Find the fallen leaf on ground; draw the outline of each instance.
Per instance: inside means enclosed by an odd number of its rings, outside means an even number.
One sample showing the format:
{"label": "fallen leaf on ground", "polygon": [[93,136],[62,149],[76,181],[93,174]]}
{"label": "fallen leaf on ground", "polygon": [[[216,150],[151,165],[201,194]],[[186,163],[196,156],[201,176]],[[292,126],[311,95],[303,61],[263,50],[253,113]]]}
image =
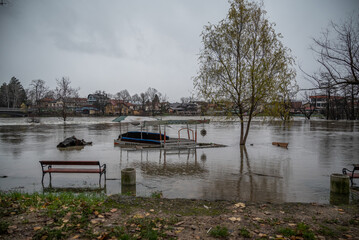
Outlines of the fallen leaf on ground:
{"label": "fallen leaf on ground", "polygon": [[109,211],[113,213],[115,212],[119,209],[114,208]]}
{"label": "fallen leaf on ground", "polygon": [[176,224],[173,225],[178,226],[184,223],[184,221],[179,221],[181,222],[177,222]]}
{"label": "fallen leaf on ground", "polygon": [[43,228],[41,227],[34,227],[33,230],[35,231],[37,231]]}
{"label": "fallen leaf on ground", "polygon": [[234,205],[236,206],[234,207],[239,208],[245,208],[245,203],[240,202]]}
{"label": "fallen leaf on ground", "polygon": [[237,221],[241,221],[241,218],[239,217],[232,217],[228,219],[231,220],[233,222]]}
{"label": "fallen leaf on ground", "polygon": [[93,224],[97,224],[99,221],[94,219],[93,218],[90,222]]}

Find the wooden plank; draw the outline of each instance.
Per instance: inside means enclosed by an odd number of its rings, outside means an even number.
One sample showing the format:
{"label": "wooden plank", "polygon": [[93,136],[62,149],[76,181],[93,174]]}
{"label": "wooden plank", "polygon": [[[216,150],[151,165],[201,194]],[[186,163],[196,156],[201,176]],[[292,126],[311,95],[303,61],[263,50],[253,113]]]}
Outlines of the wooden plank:
{"label": "wooden plank", "polygon": [[351,178],[359,178],[359,173],[356,173],[352,174],[351,172],[347,172],[346,175],[347,175]]}
{"label": "wooden plank", "polygon": [[100,165],[100,162],[98,161],[38,161],[43,165]]}
{"label": "wooden plank", "polygon": [[287,148],[289,143],[276,142],[272,142],[272,146],[273,145],[281,147]]}
{"label": "wooden plank", "polygon": [[100,173],[103,172],[98,169],[83,169],[65,168],[51,168],[43,171],[45,172],[43,173]]}

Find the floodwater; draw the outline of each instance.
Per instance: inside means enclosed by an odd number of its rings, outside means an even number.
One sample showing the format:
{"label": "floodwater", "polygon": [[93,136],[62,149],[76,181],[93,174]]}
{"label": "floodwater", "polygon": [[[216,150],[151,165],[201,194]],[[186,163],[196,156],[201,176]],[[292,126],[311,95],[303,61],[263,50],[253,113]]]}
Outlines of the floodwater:
{"label": "floodwater", "polygon": [[[210,142],[228,145],[224,148],[199,149],[195,150],[126,150],[113,145],[113,140],[121,133],[118,123],[111,122],[113,118],[74,118],[69,120],[65,126],[59,118],[41,118],[41,124],[29,124],[25,118],[0,118],[0,190],[14,190],[26,192],[45,192],[50,190],[72,189],[78,191],[96,190],[111,194],[125,192],[121,187],[121,169],[131,167],[136,169],[137,184],[134,190],[137,196],[148,196],[159,191],[167,198],[187,198],[194,199],[283,202],[309,202],[328,203],[330,192],[330,174],[339,173],[343,167],[349,167],[354,163],[359,163],[359,122],[347,121],[333,121],[296,119],[288,126],[283,126],[278,122],[270,123],[257,119],[252,123],[246,148],[240,148],[239,143],[240,123],[212,118],[211,124],[198,125],[198,132],[204,128],[208,133],[204,136],[198,135],[198,142]],[[42,187],[40,160],[98,160],[107,165],[107,182],[99,186],[97,174],[53,174],[51,186],[47,174]],[[55,147],[58,143],[73,135],[78,138],[93,142],[93,145],[78,149],[62,151]],[[176,138],[179,129],[186,126],[174,125],[167,129],[167,134]],[[272,146],[274,142],[289,142],[288,149]],[[158,131],[157,127],[150,127],[147,131]],[[132,126],[127,130],[135,130],[136,126]]]}

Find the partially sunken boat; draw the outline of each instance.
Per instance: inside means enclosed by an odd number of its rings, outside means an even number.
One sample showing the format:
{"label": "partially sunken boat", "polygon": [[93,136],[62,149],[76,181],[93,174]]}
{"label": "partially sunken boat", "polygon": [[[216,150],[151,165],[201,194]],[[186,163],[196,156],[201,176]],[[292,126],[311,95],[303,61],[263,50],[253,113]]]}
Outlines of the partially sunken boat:
{"label": "partially sunken boat", "polygon": [[[162,141],[166,137],[166,140],[170,140],[168,136],[165,137],[164,134],[148,132],[136,131],[130,131],[120,135],[118,139],[119,140],[128,144],[132,143],[137,144],[149,144],[160,145]],[[116,144],[116,139],[115,142]]]}
{"label": "partially sunken boat", "polygon": [[[209,124],[209,119],[199,120],[159,120],[151,118],[141,117],[130,117],[122,116],[112,120],[120,123],[120,132],[123,124],[129,124],[140,127],[142,129],[139,131],[128,131],[124,133],[120,133],[119,138],[114,140],[114,145],[117,145],[121,147],[126,147],[139,149],[146,148],[175,148],[179,149],[186,148],[201,148],[220,147],[224,147],[225,145],[218,144],[212,143],[197,143],[197,124]],[[166,134],[166,126],[175,124],[182,124],[187,126],[178,130],[178,137],[171,137]],[[145,126],[158,126],[159,131],[158,133],[152,132],[142,131]],[[183,134],[184,131],[187,138],[181,137],[181,133]],[[194,125],[194,129],[189,128],[190,125]]]}

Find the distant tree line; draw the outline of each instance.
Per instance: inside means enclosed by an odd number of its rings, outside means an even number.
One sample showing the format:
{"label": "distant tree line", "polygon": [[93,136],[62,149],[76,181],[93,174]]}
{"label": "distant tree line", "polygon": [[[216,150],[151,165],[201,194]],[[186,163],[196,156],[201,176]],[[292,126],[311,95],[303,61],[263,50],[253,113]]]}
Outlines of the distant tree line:
{"label": "distant tree line", "polygon": [[[79,99],[79,88],[72,88],[70,79],[66,76],[56,80],[57,86],[53,91],[47,86],[45,81],[41,79],[32,80],[28,89],[25,89],[18,78],[12,77],[9,83],[3,83],[0,89],[0,107],[13,108],[27,107],[32,109],[34,113],[39,115],[43,113],[44,109],[42,102],[46,99],[52,99],[57,101],[61,106],[57,114],[61,116],[65,122],[69,114],[73,114],[69,110],[69,104]],[[121,108],[123,103],[130,103],[140,105],[142,110],[149,108],[153,115],[155,112],[155,106],[159,106],[159,103],[168,101],[167,95],[160,92],[157,89],[149,87],[147,90],[138,94],[131,95],[128,90],[125,89],[113,94],[108,93],[102,90],[97,90],[91,94],[98,96],[93,104],[103,115],[105,112],[105,107],[109,104],[111,99],[118,100],[119,106]]]}
{"label": "distant tree line", "polygon": [[27,101],[27,95],[25,90],[20,82],[17,78],[14,77],[13,76],[8,84],[4,82],[1,86],[0,89],[0,106],[2,107],[13,108],[20,107],[22,103],[26,103]]}

